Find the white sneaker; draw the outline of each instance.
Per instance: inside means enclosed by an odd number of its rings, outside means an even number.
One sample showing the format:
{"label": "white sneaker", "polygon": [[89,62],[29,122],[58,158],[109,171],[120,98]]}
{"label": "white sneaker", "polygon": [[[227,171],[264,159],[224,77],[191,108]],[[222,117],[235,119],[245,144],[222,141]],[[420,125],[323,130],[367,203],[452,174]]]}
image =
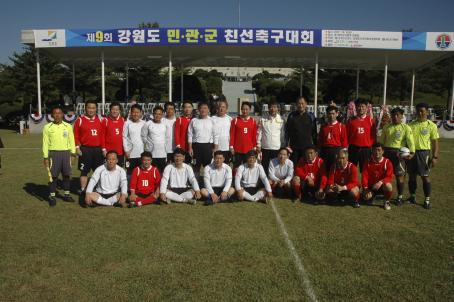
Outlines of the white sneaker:
{"label": "white sneaker", "polygon": [[190,199],[186,202],[188,202],[188,204],[192,205],[196,205],[197,201],[194,199]]}
{"label": "white sneaker", "polygon": [[389,201],[385,201],[384,205],[383,206],[384,209],[387,210],[391,210],[390,202]]}

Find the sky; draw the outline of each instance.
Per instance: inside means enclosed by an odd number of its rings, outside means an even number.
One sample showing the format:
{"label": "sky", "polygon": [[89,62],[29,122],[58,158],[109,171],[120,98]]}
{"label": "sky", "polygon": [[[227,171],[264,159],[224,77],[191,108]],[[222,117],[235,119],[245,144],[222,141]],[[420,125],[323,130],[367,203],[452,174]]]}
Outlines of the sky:
{"label": "sky", "polygon": [[[0,63],[10,64],[8,57],[15,52],[21,52],[20,33],[21,29],[65,29],[77,28],[104,29],[126,27],[136,27],[140,22],[157,21],[161,27],[185,26],[204,27],[225,27],[238,25],[238,0],[224,1],[209,0],[125,1],[112,0],[108,1],[85,0],[69,1],[46,1],[1,0],[0,5]],[[335,1],[321,0],[310,1],[284,0],[275,1],[255,0],[240,0],[241,27],[297,28],[400,31],[404,29],[412,29],[416,31],[441,31],[454,32],[454,0],[381,0],[375,1],[339,0]]]}

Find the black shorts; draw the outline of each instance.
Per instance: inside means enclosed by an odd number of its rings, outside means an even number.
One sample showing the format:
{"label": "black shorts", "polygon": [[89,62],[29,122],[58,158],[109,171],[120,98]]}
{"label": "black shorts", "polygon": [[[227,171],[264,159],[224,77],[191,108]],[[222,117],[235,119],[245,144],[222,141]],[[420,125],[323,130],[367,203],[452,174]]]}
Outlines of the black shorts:
{"label": "black shorts", "polygon": [[240,166],[242,164],[246,162],[246,154],[240,153],[235,153],[233,159],[233,166],[236,168]]}
{"label": "black shorts", "polygon": [[270,161],[278,156],[279,150],[262,149],[261,151],[262,153],[262,158],[261,163],[264,168],[266,174],[268,174],[268,170],[270,162]]}
{"label": "black shorts", "polygon": [[162,175],[163,171],[167,164],[167,159],[165,158],[153,158],[152,160],[152,164],[158,169],[161,175]]}
{"label": "black shorts", "polygon": [[244,190],[245,191],[251,195],[255,195],[259,190],[259,188],[257,187],[245,187]]}
{"label": "black shorts", "polygon": [[91,169],[93,171],[98,167],[100,166],[105,162],[101,147],[80,146],[80,149],[83,155],[79,157],[78,166],[78,168],[81,172],[81,176],[87,176]]}
{"label": "black shorts", "polygon": [[169,191],[173,192],[179,195],[180,195],[185,192],[192,190],[191,188],[185,187],[183,188],[169,188]]}
{"label": "black shorts", "polygon": [[292,148],[292,153],[290,155],[290,161],[291,159],[295,167],[296,167],[299,160],[299,159],[305,155],[305,150],[303,149],[296,149]]}
{"label": "black shorts", "polygon": [[217,196],[220,196],[223,191],[224,187],[214,187],[212,188],[214,192]]}
{"label": "black shorts", "polygon": [[408,162],[408,170],[409,174],[413,174],[426,177],[429,176],[430,172],[430,159],[431,151],[429,150],[417,150],[415,153],[414,157]]}
{"label": "black shorts", "polygon": [[371,148],[369,147],[361,147],[353,145],[349,145],[348,150],[349,157],[349,161],[354,164],[361,169],[359,170],[362,171],[363,164],[370,159],[371,155]]}
{"label": "black shorts", "polygon": [[203,166],[204,167],[208,165],[212,162],[212,156],[213,152],[212,143],[193,143],[192,146],[193,148],[195,163],[193,164],[197,167]]}
{"label": "black shorts", "polygon": [[141,165],[141,158],[130,158],[126,160],[125,165],[125,166],[127,170],[127,174],[130,175],[135,168]]}
{"label": "black shorts", "polygon": [[399,176],[404,176],[406,173],[406,169],[407,165],[406,160],[400,158],[399,155],[399,149],[397,148],[389,148],[385,147],[384,152],[384,156],[390,160],[392,162],[394,170],[394,175]]}
{"label": "black shorts", "polygon": [[120,192],[118,192],[106,194],[96,192],[103,198],[106,199],[108,199],[114,196]]}
{"label": "black shorts", "polygon": [[320,156],[323,160],[325,164],[327,171],[330,171],[331,167],[335,164],[336,160],[337,154],[341,148],[342,147],[322,147],[320,151]]}
{"label": "black shorts", "polygon": [[65,151],[51,151],[53,150],[49,151],[49,161],[50,167],[49,167],[51,175],[54,178],[58,177],[60,173],[64,176],[70,176],[71,174],[71,157],[70,152],[69,150]]}

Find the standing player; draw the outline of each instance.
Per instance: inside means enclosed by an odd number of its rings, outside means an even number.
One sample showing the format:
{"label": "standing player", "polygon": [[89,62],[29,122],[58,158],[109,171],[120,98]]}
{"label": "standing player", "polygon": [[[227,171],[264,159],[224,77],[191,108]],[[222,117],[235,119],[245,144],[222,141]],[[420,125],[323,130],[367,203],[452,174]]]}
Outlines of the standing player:
{"label": "standing player", "polygon": [[206,200],[205,205],[211,205],[218,202],[222,201],[226,201],[234,194],[234,190],[232,186],[232,170],[229,165],[225,164],[224,153],[219,150],[214,152],[214,159],[212,163],[204,167],[204,184],[205,188],[201,189],[201,194]]}
{"label": "standing player", "polygon": [[228,105],[227,101],[224,99],[217,101],[217,115],[212,117],[215,125],[215,139],[214,144],[218,146],[218,150],[220,150],[223,154],[225,159],[224,163],[229,164],[231,161],[231,154],[229,149],[230,143],[229,145],[230,135],[230,128],[232,119],[228,114],[227,116]]}
{"label": "standing player", "polygon": [[275,196],[286,197],[291,195],[291,182],[293,178],[294,171],[294,167],[293,163],[289,158],[289,152],[287,148],[284,147],[279,149],[277,157],[272,159],[269,163],[268,172],[268,176],[270,184],[272,188],[273,193]]}
{"label": "standing player", "polygon": [[[181,203],[188,203],[194,205],[196,204],[196,199],[200,199],[201,197],[200,189],[192,168],[188,164],[184,163],[185,159],[185,152],[181,149],[176,149],[174,152],[174,162],[166,166],[161,180],[160,189],[160,199],[170,205],[171,201]],[[187,187],[189,183],[192,187]]]}
{"label": "standing player", "polygon": [[211,163],[212,159],[214,138],[215,134],[214,123],[208,115],[209,113],[209,107],[207,103],[203,102],[199,102],[198,106],[199,116],[191,120],[188,129],[188,151],[190,156],[195,159],[195,163],[193,167],[196,175],[198,175],[201,167],[204,167]]}
{"label": "standing player", "polygon": [[167,159],[166,144],[167,136],[167,126],[162,122],[163,112],[163,108],[159,106],[153,107],[153,120],[148,121],[142,128],[141,134],[142,140],[144,143],[144,149],[151,152],[153,157],[152,161],[153,165],[157,167],[160,172],[162,173],[166,165]]}
{"label": "standing player", "polygon": [[141,133],[142,129],[146,123],[142,119],[142,107],[138,104],[133,104],[130,109],[130,118],[125,122],[123,130],[123,145],[125,153],[126,161],[127,174],[130,175],[133,169],[141,164],[140,157],[141,154],[144,150],[144,144],[142,140]]}
{"label": "standing player", "polygon": [[117,165],[118,161],[117,155],[115,151],[108,151],[106,155],[106,163],[98,167],[94,172],[87,187],[85,201],[88,206],[93,206],[93,202],[99,205],[111,206],[118,203],[121,207],[126,207],[127,189],[127,180],[125,170]]}
{"label": "standing player", "polygon": [[[272,198],[272,189],[262,165],[257,162],[257,155],[256,151],[252,150],[245,154],[247,162],[239,166],[239,167],[235,176],[235,188],[237,192],[238,199],[241,201],[245,199],[251,201],[255,202],[263,200],[267,203],[267,199]],[[260,188],[262,184],[264,187]]]}
{"label": "standing player", "polygon": [[[406,171],[406,160],[410,160],[414,156],[415,148],[413,134],[411,128],[407,125],[402,123],[403,109],[397,107],[391,110],[391,115],[392,123],[388,124],[383,127],[381,136],[379,137],[379,141],[384,145],[385,149],[384,156],[392,162],[396,179],[396,183],[398,196],[396,202],[397,205],[402,205],[403,201],[404,182]],[[399,154],[399,149],[404,146],[408,147],[410,151],[410,155],[406,158],[401,158]]]}
{"label": "standing player", "polygon": [[56,206],[56,198],[57,180],[60,173],[62,173],[64,194],[63,201],[72,202],[74,201],[70,195],[71,156],[71,155],[75,156],[75,146],[73,130],[71,125],[63,121],[63,110],[59,107],[52,108],[52,116],[54,120],[46,125],[43,130],[43,152],[44,164],[50,174],[50,183],[49,188],[50,194],[48,202],[49,202],[49,206]]}
{"label": "standing player", "polygon": [[327,184],[327,198],[331,200],[337,199],[344,200],[348,200],[353,202],[353,208],[359,208],[360,206],[359,201],[360,197],[357,168],[356,166],[348,161],[348,152],[344,149],[339,149],[337,152],[336,163],[332,167],[329,174]]}
{"label": "standing player", "polygon": [[167,162],[170,162],[173,158],[173,150],[175,149],[174,128],[175,123],[176,119],[175,112],[175,104],[172,102],[166,102],[164,106],[165,113],[165,117],[161,120],[166,126],[166,146],[167,158]]}
{"label": "standing player", "polygon": [[80,193],[84,192],[86,188],[88,179],[87,176],[91,169],[93,171],[104,163],[104,158],[102,148],[104,137],[103,129],[100,118],[97,115],[97,103],[93,100],[88,100],[85,104],[85,114],[78,117],[73,125],[76,148],[76,151],[79,156],[79,160],[78,167],[81,172],[80,179]]}
{"label": "standing player", "polygon": [[347,148],[348,144],[347,137],[347,131],[345,125],[337,121],[338,112],[338,108],[335,106],[328,106],[326,110],[327,118],[327,123],[322,126],[319,133],[318,143],[320,148],[320,156],[324,161],[327,170],[330,170],[336,160],[336,156],[339,150],[343,148]]}
{"label": "standing player", "polygon": [[386,211],[391,209],[390,202],[392,195],[392,189],[393,167],[391,161],[383,156],[384,151],[383,144],[377,143],[372,146],[372,155],[370,159],[364,163],[362,171],[362,177],[363,199],[366,201],[372,202],[375,195],[382,192],[385,196],[385,201],[383,207]]}
{"label": "standing player", "polygon": [[302,201],[306,197],[312,199],[315,204],[324,199],[325,197],[325,191],[327,180],[327,174],[323,160],[319,157],[315,146],[308,146],[305,151],[305,155],[299,160],[295,170],[295,176],[292,182],[293,184],[293,190],[296,198]]}
{"label": "standing player", "polygon": [[347,124],[347,129],[349,158],[351,162],[362,169],[363,163],[370,159],[371,152],[371,148],[375,141],[376,135],[376,127],[374,119],[371,116],[367,115],[368,105],[366,101],[362,99],[358,99],[356,103],[356,108],[358,112],[357,116],[352,118]]}
{"label": "standing player", "polygon": [[285,132],[286,142],[291,151],[291,159],[295,165],[297,164],[299,159],[304,156],[304,152],[305,148],[315,144],[317,139],[317,129],[315,116],[311,113],[307,112],[307,98],[303,97],[299,97],[296,102],[296,110],[289,114],[285,127]]}
{"label": "standing player", "polygon": [[434,167],[438,161],[439,147],[438,140],[439,136],[436,125],[432,121],[428,120],[429,106],[425,103],[420,103],[416,105],[417,119],[411,122],[409,125],[412,130],[415,143],[415,156],[410,160],[408,168],[410,176],[408,184],[410,193],[411,194],[410,201],[412,203],[416,203],[417,175],[421,177],[423,184],[423,189],[425,197],[424,206],[425,209],[430,209],[431,205],[430,203],[431,185],[429,176],[430,172],[430,167]]}
{"label": "standing player", "polygon": [[[175,148],[179,148],[185,151],[186,153],[188,152],[188,136],[187,136],[189,124],[193,117],[192,115],[193,109],[193,104],[189,101],[183,101],[183,115],[177,118],[175,122],[174,128],[174,132]],[[186,154],[185,159],[185,163],[190,163],[192,159],[188,154]]]}
{"label": "standing player", "polygon": [[265,117],[261,117],[258,124],[257,145],[257,151],[262,153],[262,158],[261,162],[265,170],[268,171],[269,163],[271,160],[277,157],[279,152],[280,148],[284,146],[284,121],[278,112],[279,108],[279,104],[275,101],[271,101],[269,105],[269,115]]}
{"label": "standing player", "polygon": [[236,168],[242,164],[246,161],[246,153],[251,150],[255,149],[257,145],[257,125],[255,119],[250,116],[251,104],[247,102],[243,102],[241,105],[241,115],[233,119],[231,123],[230,132],[230,150],[234,158],[234,167]]}
{"label": "standing player", "polygon": [[130,202],[129,206],[132,207],[141,207],[139,206],[155,203],[159,196],[159,188],[161,177],[159,172],[157,168],[151,165],[152,161],[152,155],[149,151],[144,151],[141,155],[141,165],[135,168],[131,174],[130,189],[130,196],[129,198]]}
{"label": "standing player", "polygon": [[106,118],[102,120],[103,131],[104,135],[103,142],[103,152],[104,158],[107,153],[107,151],[112,150],[117,152],[118,156],[118,162],[120,166],[124,165],[123,137],[124,118],[121,115],[122,108],[120,103],[116,102],[112,102],[109,107],[109,114]]}

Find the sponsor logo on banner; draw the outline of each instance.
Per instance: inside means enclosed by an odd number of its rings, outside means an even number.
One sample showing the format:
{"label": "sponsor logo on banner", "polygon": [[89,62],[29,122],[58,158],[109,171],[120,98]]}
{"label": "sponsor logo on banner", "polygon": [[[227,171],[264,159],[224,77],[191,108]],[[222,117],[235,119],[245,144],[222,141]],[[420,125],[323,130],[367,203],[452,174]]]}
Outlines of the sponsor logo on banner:
{"label": "sponsor logo on banner", "polygon": [[452,41],[451,37],[447,34],[442,34],[437,37],[435,42],[438,48],[443,49],[449,48],[452,42]]}
{"label": "sponsor logo on banner", "polygon": [[65,47],[66,45],[65,30],[58,29],[56,30],[34,30],[35,46],[35,47],[39,48],[58,47]]}
{"label": "sponsor logo on banner", "polygon": [[426,49],[426,50],[435,51],[454,51],[453,42],[452,40],[454,36],[454,32],[427,32]]}

